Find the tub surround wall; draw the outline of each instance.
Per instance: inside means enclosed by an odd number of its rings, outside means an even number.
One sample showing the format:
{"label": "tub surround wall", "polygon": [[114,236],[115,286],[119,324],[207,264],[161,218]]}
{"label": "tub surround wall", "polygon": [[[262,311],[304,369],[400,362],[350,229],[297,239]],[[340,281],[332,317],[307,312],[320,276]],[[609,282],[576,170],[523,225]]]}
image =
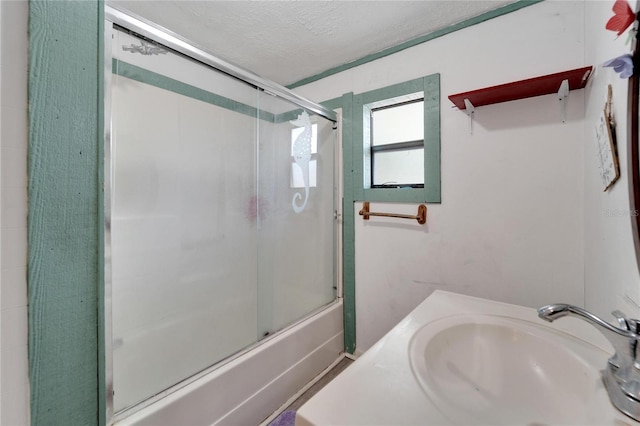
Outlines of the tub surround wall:
{"label": "tub surround wall", "polygon": [[[437,288],[527,306],[537,306],[556,300],[584,305],[583,146],[592,141],[584,136],[584,90],[572,91],[569,98],[566,124],[562,122],[556,95],[543,96],[477,108],[471,135],[467,115],[452,108],[447,95],[584,66],[584,2],[545,1],[345,71],[296,89],[298,93],[313,99],[334,99],[348,92],[360,93],[436,73],[441,73],[441,112],[442,204],[429,204],[427,224],[422,226],[406,221],[375,218],[365,222],[357,213],[361,207],[360,199],[354,204],[355,240],[356,350],[365,351]],[[415,214],[416,205],[372,203],[371,210]]]}

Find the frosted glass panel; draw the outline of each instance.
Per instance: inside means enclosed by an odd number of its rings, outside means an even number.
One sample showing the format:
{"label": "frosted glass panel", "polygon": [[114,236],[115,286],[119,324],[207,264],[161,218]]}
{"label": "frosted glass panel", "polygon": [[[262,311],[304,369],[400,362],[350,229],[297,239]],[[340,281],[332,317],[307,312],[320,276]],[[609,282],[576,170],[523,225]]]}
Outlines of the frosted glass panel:
{"label": "frosted glass panel", "polygon": [[[147,71],[134,68],[128,63],[119,63],[117,71],[112,80],[113,149],[112,216],[112,304],[114,407],[117,411],[146,399],[257,341],[257,252],[246,247],[256,247],[256,214],[254,206],[257,187],[255,167],[257,90],[225,76],[225,89],[238,91],[237,99],[229,99],[228,105],[244,105],[255,110],[253,116],[177,93],[167,79],[165,89],[138,80],[152,80],[157,68],[150,59]],[[186,70],[194,68],[206,75],[217,73],[169,53],[156,61],[167,61]],[[143,56],[127,55],[125,59],[146,60]],[[253,106],[244,103],[253,97]]]}
{"label": "frosted glass panel", "polygon": [[171,52],[145,56],[132,47],[142,42],[129,34],[116,32],[113,47],[114,67],[112,78],[112,144],[109,156],[111,209],[107,214],[111,229],[109,235],[111,287],[111,315],[114,412],[119,412],[149,398],[214,365],[335,299],[334,286],[335,229],[334,164],[335,131],[331,122],[298,109],[295,105],[265,94],[251,86]]}
{"label": "frosted glass panel", "polygon": [[[261,123],[259,133],[259,186],[260,202],[263,207],[260,212],[258,230],[258,269],[259,283],[258,318],[261,336],[268,335],[303,317],[311,312],[335,299],[334,280],[335,234],[335,212],[334,162],[336,135],[332,122],[309,113],[310,126],[317,134],[317,143],[311,141],[309,164],[310,181],[306,195],[304,179],[300,175],[291,147],[292,132],[295,138],[301,134],[300,124],[293,124],[302,111],[289,102],[261,93],[260,109],[275,113],[276,117],[273,123]],[[297,194],[307,200],[305,208],[298,214],[294,209],[291,202]]]}
{"label": "frosted glass panel", "polygon": [[374,172],[373,181],[374,185],[403,184],[424,184],[424,148],[416,149],[378,152],[374,154]]}

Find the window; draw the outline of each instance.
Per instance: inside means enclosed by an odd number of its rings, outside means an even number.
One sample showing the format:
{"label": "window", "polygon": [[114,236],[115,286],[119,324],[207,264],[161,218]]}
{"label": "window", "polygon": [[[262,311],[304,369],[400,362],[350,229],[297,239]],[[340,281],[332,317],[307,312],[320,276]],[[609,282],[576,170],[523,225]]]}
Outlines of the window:
{"label": "window", "polygon": [[424,100],[420,99],[403,102],[370,109],[370,135],[371,187],[378,188],[424,187]]}
{"label": "window", "polygon": [[[305,188],[305,183],[302,168],[297,164],[293,158],[294,156],[294,144],[298,136],[303,132],[304,128],[300,127],[291,130],[291,171],[290,188]],[[316,187],[317,183],[317,130],[318,124],[312,124],[311,151],[311,155],[309,163],[309,178],[308,187]]]}
{"label": "window", "polygon": [[440,183],[440,88],[439,73],[353,96],[353,170],[354,200],[388,202],[426,202],[437,203],[441,202]]}

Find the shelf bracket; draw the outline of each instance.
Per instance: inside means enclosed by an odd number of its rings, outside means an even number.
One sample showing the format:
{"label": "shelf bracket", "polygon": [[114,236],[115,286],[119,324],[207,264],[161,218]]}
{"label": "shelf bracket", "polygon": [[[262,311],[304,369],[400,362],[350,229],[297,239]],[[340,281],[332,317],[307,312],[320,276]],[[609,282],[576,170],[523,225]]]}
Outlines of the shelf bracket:
{"label": "shelf bracket", "polygon": [[469,99],[464,98],[465,109],[465,113],[468,115],[469,119],[469,133],[473,135],[473,115],[475,111],[475,107],[473,105],[469,100]]}
{"label": "shelf bracket", "polygon": [[559,89],[557,93],[558,95],[558,100],[560,101],[561,113],[561,118],[563,124],[566,120],[567,103],[569,95],[569,81],[566,79],[564,79],[561,84]]}

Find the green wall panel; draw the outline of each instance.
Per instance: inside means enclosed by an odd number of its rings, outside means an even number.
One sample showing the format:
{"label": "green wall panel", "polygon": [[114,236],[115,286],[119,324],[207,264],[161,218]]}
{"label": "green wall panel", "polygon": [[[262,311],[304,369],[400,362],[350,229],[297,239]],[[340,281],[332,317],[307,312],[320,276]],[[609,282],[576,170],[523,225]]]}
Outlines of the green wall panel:
{"label": "green wall panel", "polygon": [[358,186],[354,185],[354,161],[353,110],[353,93],[347,93],[342,96],[342,134],[343,156],[343,262],[343,287],[345,351],[353,354],[356,348],[356,321],[355,298],[355,249],[354,190]]}
{"label": "green wall panel", "polygon": [[103,3],[95,0],[69,1],[47,1],[31,0],[29,16],[29,158],[28,283],[29,305],[29,357],[31,404],[31,421],[33,425],[96,425],[99,421],[99,304],[103,261],[101,252],[102,168],[102,50]]}
{"label": "green wall panel", "polygon": [[440,87],[440,74],[434,74],[424,78],[424,123],[425,175],[424,202],[441,203],[441,109],[440,100],[441,96]]}

